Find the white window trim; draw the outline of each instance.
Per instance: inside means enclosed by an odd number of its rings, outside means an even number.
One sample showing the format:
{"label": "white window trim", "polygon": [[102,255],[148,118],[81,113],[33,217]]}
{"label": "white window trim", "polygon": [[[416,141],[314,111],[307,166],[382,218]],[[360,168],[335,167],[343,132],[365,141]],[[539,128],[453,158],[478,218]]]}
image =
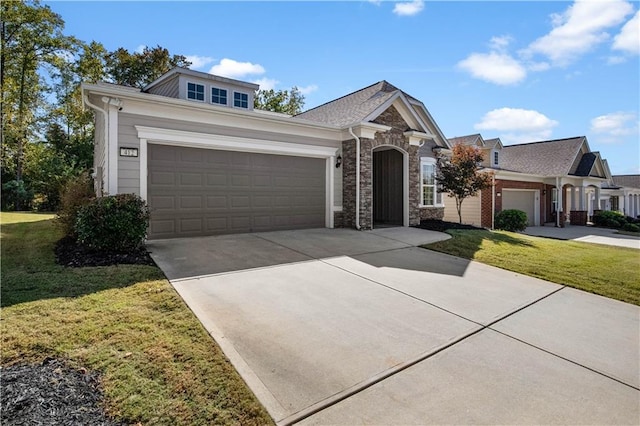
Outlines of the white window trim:
{"label": "white window trim", "polygon": [[[499,160],[500,154],[499,156],[499,151],[493,151],[492,156],[492,162],[493,166],[498,166],[499,164]],[[497,162],[496,159],[496,154],[497,156]]]}
{"label": "white window trim", "polygon": [[[206,92],[207,92],[206,88],[207,88],[205,84],[200,83],[193,81],[186,81],[186,85],[185,98],[190,101],[200,102],[205,103],[206,101]],[[189,84],[192,84],[203,87],[203,100],[196,99],[192,98],[189,98]]]}
{"label": "white window trim", "polygon": [[[225,88],[214,86],[210,86],[210,103],[214,105],[221,105],[228,106],[229,104],[229,98],[228,93],[229,95],[229,90]],[[213,94],[213,90],[216,89],[220,91],[224,90],[226,93],[225,97],[226,99],[226,103],[217,103],[213,101],[214,96]]]}
{"label": "white window trim", "polygon": [[[419,183],[420,199],[420,203],[419,207],[444,207],[443,199],[444,195],[438,193],[438,189],[436,176],[434,176],[434,201],[435,201],[433,205],[428,205],[424,204],[423,181],[423,165],[427,164],[434,166],[434,171],[437,166],[437,161],[435,158],[425,157],[420,158],[420,179]],[[438,195],[440,198],[440,203],[437,203]]]}
{"label": "white window trim", "polygon": [[[241,92],[233,90],[233,102],[232,106],[235,108],[243,109],[244,110],[248,110],[249,108],[250,98],[249,94],[245,92]],[[235,95],[238,94],[247,95],[247,107],[236,106],[235,103]]]}

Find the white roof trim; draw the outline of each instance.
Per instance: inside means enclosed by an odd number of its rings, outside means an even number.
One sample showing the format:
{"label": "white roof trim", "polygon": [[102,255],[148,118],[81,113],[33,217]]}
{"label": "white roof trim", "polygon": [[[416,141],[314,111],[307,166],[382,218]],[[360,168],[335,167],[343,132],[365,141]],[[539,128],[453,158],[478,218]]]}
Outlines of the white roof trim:
{"label": "white roof trim", "polygon": [[263,140],[184,131],[135,125],[139,139],[144,139],[151,143],[167,145],[235,151],[283,155],[320,158],[328,158],[336,155],[336,148],[320,146]]}

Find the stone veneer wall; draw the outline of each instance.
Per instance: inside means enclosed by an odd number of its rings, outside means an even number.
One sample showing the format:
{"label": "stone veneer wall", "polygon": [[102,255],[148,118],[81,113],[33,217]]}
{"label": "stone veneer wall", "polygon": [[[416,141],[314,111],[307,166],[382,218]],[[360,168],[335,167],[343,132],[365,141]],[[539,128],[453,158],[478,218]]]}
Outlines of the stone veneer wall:
{"label": "stone veneer wall", "polygon": [[[419,181],[420,177],[418,147],[410,145],[407,139],[403,134],[408,128],[406,123],[394,107],[390,107],[373,122],[393,127],[390,131],[376,134],[374,139],[360,138],[360,229],[372,229],[373,225],[372,219],[373,199],[372,177],[373,154],[374,149],[381,146],[393,146],[409,154],[409,225],[419,225],[421,218],[421,212],[419,208]],[[356,164],[356,152],[355,139],[342,142],[343,170],[343,198],[342,227],[355,227],[355,198],[356,178],[355,174]]]}
{"label": "stone veneer wall", "polygon": [[421,207],[419,210],[421,220],[442,220],[444,217],[444,207]]}

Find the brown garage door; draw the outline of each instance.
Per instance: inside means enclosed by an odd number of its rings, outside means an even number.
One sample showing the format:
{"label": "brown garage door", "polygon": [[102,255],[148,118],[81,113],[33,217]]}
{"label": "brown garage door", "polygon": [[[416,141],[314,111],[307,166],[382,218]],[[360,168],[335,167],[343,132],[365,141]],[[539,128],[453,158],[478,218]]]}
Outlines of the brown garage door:
{"label": "brown garage door", "polygon": [[149,238],[167,238],[319,227],[325,227],[325,160],[321,159],[179,147],[149,144],[148,153],[148,198],[151,211]]}

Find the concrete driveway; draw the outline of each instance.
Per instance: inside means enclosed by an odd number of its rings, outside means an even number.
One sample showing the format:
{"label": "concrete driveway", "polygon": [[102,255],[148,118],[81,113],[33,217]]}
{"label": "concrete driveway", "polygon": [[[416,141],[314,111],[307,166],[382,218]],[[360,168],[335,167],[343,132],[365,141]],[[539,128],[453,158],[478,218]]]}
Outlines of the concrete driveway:
{"label": "concrete driveway", "polygon": [[527,227],[523,233],[528,235],[544,237],[565,240],[572,240],[591,243],[608,245],[631,248],[640,249],[640,237],[620,234],[615,229],[599,228],[591,226],[571,226],[569,225],[562,228],[551,226],[539,226]]}
{"label": "concrete driveway", "polygon": [[439,233],[409,228],[389,228],[367,232],[339,229],[319,229],[158,241],[148,243],[152,256],[278,424],[638,424],[640,420],[640,308],[518,274],[415,247],[447,237]]}

